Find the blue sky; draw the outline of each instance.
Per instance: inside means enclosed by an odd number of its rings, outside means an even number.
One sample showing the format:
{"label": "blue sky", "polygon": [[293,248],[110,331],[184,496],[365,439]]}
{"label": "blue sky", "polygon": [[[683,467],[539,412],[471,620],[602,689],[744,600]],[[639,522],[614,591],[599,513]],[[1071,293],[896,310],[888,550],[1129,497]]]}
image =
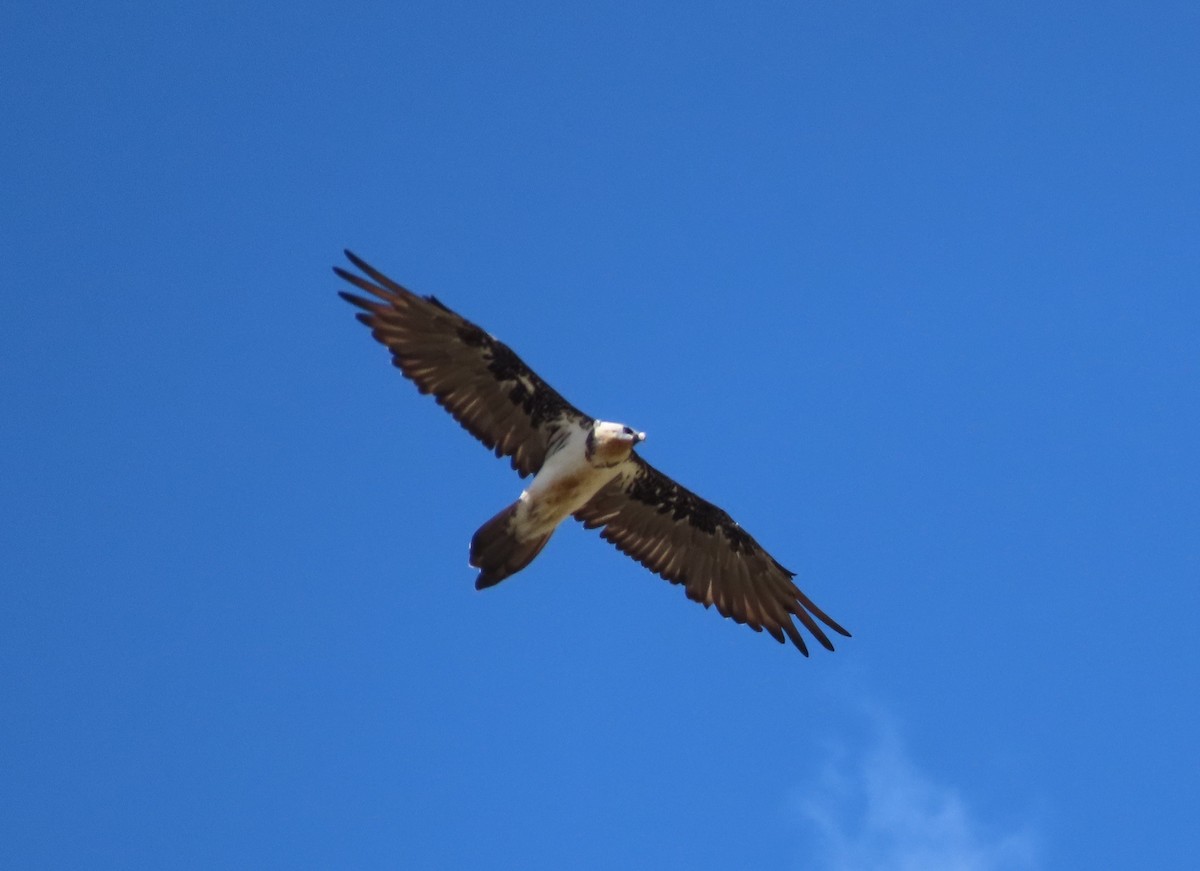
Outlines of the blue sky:
{"label": "blue sky", "polygon": [[[15,868],[708,868],[911,869],[1190,868],[1200,850],[1196,614],[1200,606],[1200,296],[1200,14],[1191,3],[470,4],[17,4],[0,30],[5,291],[0,296],[0,865]],[[400,377],[334,292],[343,246],[483,325],[582,409],[647,430],[646,458],[733,513],[855,637],[808,659],[700,608],[577,525],[562,529],[533,567],[485,594],[474,591],[465,551],[472,531],[519,492],[521,482]]]}

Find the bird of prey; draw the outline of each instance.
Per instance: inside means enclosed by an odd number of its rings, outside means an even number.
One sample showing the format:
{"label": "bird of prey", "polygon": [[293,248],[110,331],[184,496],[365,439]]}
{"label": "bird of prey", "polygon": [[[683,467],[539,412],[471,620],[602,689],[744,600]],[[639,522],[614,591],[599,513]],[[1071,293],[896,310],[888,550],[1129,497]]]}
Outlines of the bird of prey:
{"label": "bird of prey", "polygon": [[335,274],[373,298],[342,291],[339,295],[362,310],[356,316],[391,353],[394,365],[425,394],[431,394],[464,428],[500,457],[507,456],[521,477],[534,476],[519,498],[483,525],[470,541],[470,565],[479,570],[475,588],[488,588],[526,567],[541,551],[558,525],[570,515],[663,579],[683,586],[689,598],[759,632],[764,629],[782,644],[786,637],[807,657],[807,649],[793,616],[828,650],[834,649],[821,624],[842,635],[849,636],[793,583],[794,574],[784,568],[723,510],[703,499],[651,466],[634,449],[646,436],[626,425],[595,419],[581,412],[532,371],[511,349],[431,296],[417,296],[346,250],[346,255],[362,275],[334,266]]}

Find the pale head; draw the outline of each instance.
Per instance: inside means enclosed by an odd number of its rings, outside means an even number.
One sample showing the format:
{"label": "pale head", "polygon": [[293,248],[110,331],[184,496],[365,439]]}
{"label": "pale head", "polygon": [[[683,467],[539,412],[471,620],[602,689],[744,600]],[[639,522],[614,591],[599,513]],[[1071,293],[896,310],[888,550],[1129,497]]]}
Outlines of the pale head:
{"label": "pale head", "polygon": [[646,434],[623,424],[596,420],[593,424],[587,438],[586,454],[589,461],[598,466],[610,466],[626,460],[635,446],[646,439]]}

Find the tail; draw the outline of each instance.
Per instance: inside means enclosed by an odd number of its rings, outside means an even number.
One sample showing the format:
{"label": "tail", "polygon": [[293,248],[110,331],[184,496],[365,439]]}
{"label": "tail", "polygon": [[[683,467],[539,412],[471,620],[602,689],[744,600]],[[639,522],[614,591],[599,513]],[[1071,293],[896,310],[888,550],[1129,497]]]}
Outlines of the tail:
{"label": "tail", "polygon": [[511,528],[520,502],[516,502],[504,509],[482,526],[473,536],[470,546],[470,565],[481,570],[475,584],[477,590],[490,587],[526,567],[541,551],[552,534],[553,530],[542,536],[527,540],[518,540]]}

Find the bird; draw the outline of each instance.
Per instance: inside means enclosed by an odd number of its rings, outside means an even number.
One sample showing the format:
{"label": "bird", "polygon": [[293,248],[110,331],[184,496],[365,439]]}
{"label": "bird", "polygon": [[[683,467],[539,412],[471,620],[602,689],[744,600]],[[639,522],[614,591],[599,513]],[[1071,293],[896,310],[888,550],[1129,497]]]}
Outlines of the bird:
{"label": "bird", "polygon": [[432,296],[415,295],[346,249],[344,253],[357,272],[334,266],[334,273],[367,296],[341,290],[338,295],[358,309],[357,318],[391,354],[393,364],[424,394],[429,394],[470,434],[500,457],[507,457],[520,477],[533,479],[519,497],[481,526],[469,542],[469,566],[479,570],[475,589],[489,589],[532,563],[561,523],[571,516],[656,575],[685,589],[687,597],[784,644],[785,636],[806,657],[809,651],[794,618],[827,650],[834,650],[825,628],[848,638],[850,633],[824,613],[792,582],[794,577],[725,511],[690,491],[643,459],[635,449],[647,435],[624,424],[592,418],[573,406],[523,362],[509,347]]}

